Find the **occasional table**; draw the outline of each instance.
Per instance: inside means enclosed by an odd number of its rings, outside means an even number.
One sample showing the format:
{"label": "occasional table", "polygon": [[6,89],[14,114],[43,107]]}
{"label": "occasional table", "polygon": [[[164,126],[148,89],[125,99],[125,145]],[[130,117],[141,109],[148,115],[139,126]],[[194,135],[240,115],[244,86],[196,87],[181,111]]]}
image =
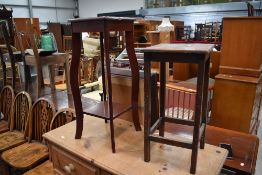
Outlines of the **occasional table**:
{"label": "occasional table", "polygon": [[[110,124],[111,142],[112,151],[114,154],[115,150],[114,127],[113,120],[125,112],[131,109],[132,113],[133,122],[136,130],[141,130],[138,113],[138,102],[139,80],[139,68],[134,49],[133,42],[134,19],[128,18],[104,17],[96,17],[98,18],[74,19],[70,20],[72,28],[72,59],[70,73],[70,80],[75,107],[77,125],[75,138],[80,139],[82,135],[83,125],[83,114],[87,114],[107,120],[109,120]],[[103,94],[103,101],[92,107],[88,109],[84,110],[83,109],[81,100],[80,95],[78,79],[78,69],[80,60],[81,48],[81,32],[100,32],[101,61],[102,72]],[[109,57],[110,48],[109,47],[109,43],[110,31],[116,31],[125,32],[125,37],[126,47],[130,64],[132,81],[132,93],[131,104],[124,104],[114,103],[112,99],[112,93],[111,74],[110,65],[111,61]]]}
{"label": "occasional table", "polygon": [[[198,146],[200,141],[200,148],[204,150],[205,140],[205,130],[208,111],[207,104],[208,87],[209,75],[210,53],[212,51],[213,45],[209,44],[161,44],[142,49],[144,53],[144,85],[145,105],[144,136],[144,158],[146,162],[150,161],[150,142],[152,141],[175,146],[184,147],[182,148],[192,149],[190,173],[195,173],[197,164]],[[194,120],[189,120],[165,116],[166,78],[166,69],[165,62],[192,63],[198,64],[197,86],[196,99],[194,115]],[[159,106],[159,119],[151,126],[151,117],[153,118],[157,115],[151,108],[152,97],[151,92],[151,62],[160,62],[160,87],[159,93],[160,99]],[[165,126],[165,122],[176,123],[184,125],[194,126],[193,139],[189,140],[182,140],[178,138],[169,138],[164,136]],[[159,128],[159,135],[154,132]]]}

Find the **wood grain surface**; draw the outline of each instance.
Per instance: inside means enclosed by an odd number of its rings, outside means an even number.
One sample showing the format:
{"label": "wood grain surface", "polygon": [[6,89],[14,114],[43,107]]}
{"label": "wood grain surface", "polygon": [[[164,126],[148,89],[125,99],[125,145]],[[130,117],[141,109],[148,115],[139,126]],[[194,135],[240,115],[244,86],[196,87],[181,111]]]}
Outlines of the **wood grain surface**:
{"label": "wood grain surface", "polygon": [[[151,144],[152,157],[150,162],[144,162],[143,155],[143,139],[144,137],[143,132],[135,132],[131,122],[128,122],[121,119],[115,119],[115,131],[118,153],[112,154],[110,146],[110,132],[109,125],[104,122],[103,120],[88,116],[85,116],[84,121],[84,127],[82,139],[74,139],[74,132],[76,125],[75,121],[69,123],[61,127],[47,133],[44,136],[50,145],[59,145],[61,151],[65,151],[72,154],[76,158],[80,159],[96,167],[99,167],[113,174],[124,175],[139,175],[144,174],[151,175],[155,174],[172,175],[175,173],[180,175],[189,174],[191,150],[154,143]],[[197,171],[196,174],[219,174],[227,155],[227,151],[218,147],[206,144],[205,149],[199,150]],[[52,158],[57,155],[51,155]],[[96,131],[99,127],[99,132]],[[73,160],[71,163],[74,164]]]}
{"label": "wood grain surface", "polygon": [[26,143],[19,146],[6,151],[2,153],[2,156],[1,156],[3,160],[13,167],[21,169],[28,169],[34,167],[34,165],[37,165],[37,163],[43,161],[43,160],[48,158],[48,149],[46,145],[39,143]]}

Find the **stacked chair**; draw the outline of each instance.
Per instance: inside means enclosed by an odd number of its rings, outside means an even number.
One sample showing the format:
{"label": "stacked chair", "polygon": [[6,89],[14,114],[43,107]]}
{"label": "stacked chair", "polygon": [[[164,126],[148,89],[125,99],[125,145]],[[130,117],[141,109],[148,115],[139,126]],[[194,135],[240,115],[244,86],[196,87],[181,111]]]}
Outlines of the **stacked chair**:
{"label": "stacked chair", "polygon": [[[69,108],[62,109],[55,114],[55,110],[53,103],[43,98],[36,100],[33,105],[30,95],[26,92],[23,91],[18,93],[15,97],[11,86],[5,86],[1,93],[1,112],[4,118],[0,121],[8,124],[8,131],[2,132],[0,135],[0,153],[1,157],[0,164],[0,175],[17,174],[25,173],[26,175],[41,174],[49,175],[53,174],[52,162],[48,160],[48,148],[42,136],[43,134],[64,124],[74,120],[74,113],[73,109]],[[11,101],[11,105],[8,101]]]}
{"label": "stacked chair", "polygon": [[5,86],[2,90],[0,94],[0,127],[0,133],[1,133],[5,132],[9,130],[9,121],[11,113],[11,109],[14,98],[14,92],[12,87],[10,86]]}

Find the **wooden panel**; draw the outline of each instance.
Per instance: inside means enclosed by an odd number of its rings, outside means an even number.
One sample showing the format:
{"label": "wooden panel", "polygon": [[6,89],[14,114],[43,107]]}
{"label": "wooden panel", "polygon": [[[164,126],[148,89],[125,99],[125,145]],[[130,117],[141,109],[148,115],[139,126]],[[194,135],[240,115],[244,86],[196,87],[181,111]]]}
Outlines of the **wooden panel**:
{"label": "wooden panel", "polygon": [[[131,79],[130,77],[118,76],[112,76],[112,86],[113,102],[123,104],[131,104],[131,95],[130,97],[131,91]],[[143,79],[140,79],[139,85],[140,87],[139,88],[138,107],[139,105],[138,111],[139,113],[140,123],[143,123],[144,113],[143,107],[144,103],[144,83]],[[121,118],[130,121],[132,121],[132,111],[128,111],[126,112],[119,117]]]}
{"label": "wooden panel", "polygon": [[192,77],[190,73],[189,66],[191,65],[187,63],[174,63],[173,66],[173,79],[176,80],[184,81]]}
{"label": "wooden panel", "polygon": [[[207,125],[206,130],[206,143],[217,146],[221,143],[231,144],[233,151],[233,159],[227,159],[224,164],[224,168],[230,169],[238,174],[245,175],[250,175],[255,173],[255,171],[258,149],[259,145],[259,141],[258,137],[253,135],[226,129],[221,128]],[[184,126],[176,124],[171,124],[167,123],[166,128],[167,132],[174,133],[181,135],[185,135],[190,138],[192,137],[193,128],[189,126]]]}
{"label": "wooden panel", "polygon": [[[173,66],[173,79],[176,80],[180,80],[184,81],[190,78],[198,76],[197,75],[197,66],[196,64],[178,63],[174,63]],[[220,57],[221,52],[213,51],[210,55],[210,78],[215,78],[215,76],[219,73]]]}
{"label": "wooden panel", "polygon": [[242,76],[238,76],[230,75],[220,74],[216,76],[214,91],[214,96],[212,104],[212,110],[211,125],[243,132],[249,133],[252,114],[254,112],[253,107],[255,101],[257,86],[259,81],[262,81],[257,78],[248,77]]}
{"label": "wooden panel", "polygon": [[234,18],[223,18],[223,33],[221,55],[221,62],[220,73],[234,74],[259,77],[261,72],[262,54],[262,17],[254,17],[250,18],[244,17],[238,17]]}
{"label": "wooden panel", "polygon": [[62,35],[62,28],[60,23],[47,23],[49,32],[52,32],[54,34],[57,45],[58,51],[60,52],[64,52],[63,48]]}
{"label": "wooden panel", "polygon": [[[51,148],[52,159],[59,159],[61,164],[74,158],[74,166],[77,161],[89,166],[91,161],[94,166],[99,167],[113,174],[138,175],[151,175],[155,174],[172,175],[176,174],[183,175],[188,174],[190,166],[190,158],[191,150],[156,143],[152,144],[152,151],[150,163],[144,162],[143,155],[143,141],[144,137],[143,132],[136,132],[131,122],[119,119],[114,120],[116,140],[117,144],[117,152],[113,155],[110,146],[110,132],[109,125],[105,124],[104,120],[89,116],[85,116],[84,119],[84,126],[82,139],[74,139],[75,133],[73,131],[76,125],[75,121],[69,123],[63,126],[49,132],[44,135]],[[228,151],[218,147],[206,144],[205,149],[198,151],[198,162],[196,174],[219,174]],[[53,161],[55,169],[59,165]],[[60,154],[63,153],[70,152],[69,157],[65,154]],[[168,135],[168,137],[173,137],[173,135]],[[56,151],[52,148],[57,147]],[[59,148],[56,145],[59,145]]]}
{"label": "wooden panel", "polygon": [[99,175],[99,169],[93,166],[87,162],[85,162],[75,157],[71,154],[58,147],[54,146],[52,146],[51,151],[52,151],[51,154],[55,156],[52,156],[52,158],[53,164],[56,170],[57,171],[61,173],[59,174],[64,174],[85,175]]}
{"label": "wooden panel", "polygon": [[[36,33],[39,38],[40,38],[41,34],[39,22],[39,18],[14,18],[14,20],[17,30],[17,32],[22,32],[26,34],[26,21],[31,19],[31,24],[32,22],[34,32]],[[22,41],[24,49],[28,49],[30,48],[29,45],[29,40],[28,36],[24,36]],[[20,48],[18,46],[17,40],[15,43],[16,48]]]}

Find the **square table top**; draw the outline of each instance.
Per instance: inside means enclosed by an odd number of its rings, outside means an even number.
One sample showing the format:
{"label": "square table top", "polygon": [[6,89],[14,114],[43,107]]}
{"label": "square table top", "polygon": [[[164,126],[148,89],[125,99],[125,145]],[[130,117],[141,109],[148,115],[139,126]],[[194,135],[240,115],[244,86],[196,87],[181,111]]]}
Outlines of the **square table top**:
{"label": "square table top", "polygon": [[194,43],[184,44],[176,44],[163,43],[149,47],[141,49],[141,52],[148,53],[148,52],[155,53],[192,53],[196,53],[209,54],[212,50],[214,46],[213,44],[198,44]]}

